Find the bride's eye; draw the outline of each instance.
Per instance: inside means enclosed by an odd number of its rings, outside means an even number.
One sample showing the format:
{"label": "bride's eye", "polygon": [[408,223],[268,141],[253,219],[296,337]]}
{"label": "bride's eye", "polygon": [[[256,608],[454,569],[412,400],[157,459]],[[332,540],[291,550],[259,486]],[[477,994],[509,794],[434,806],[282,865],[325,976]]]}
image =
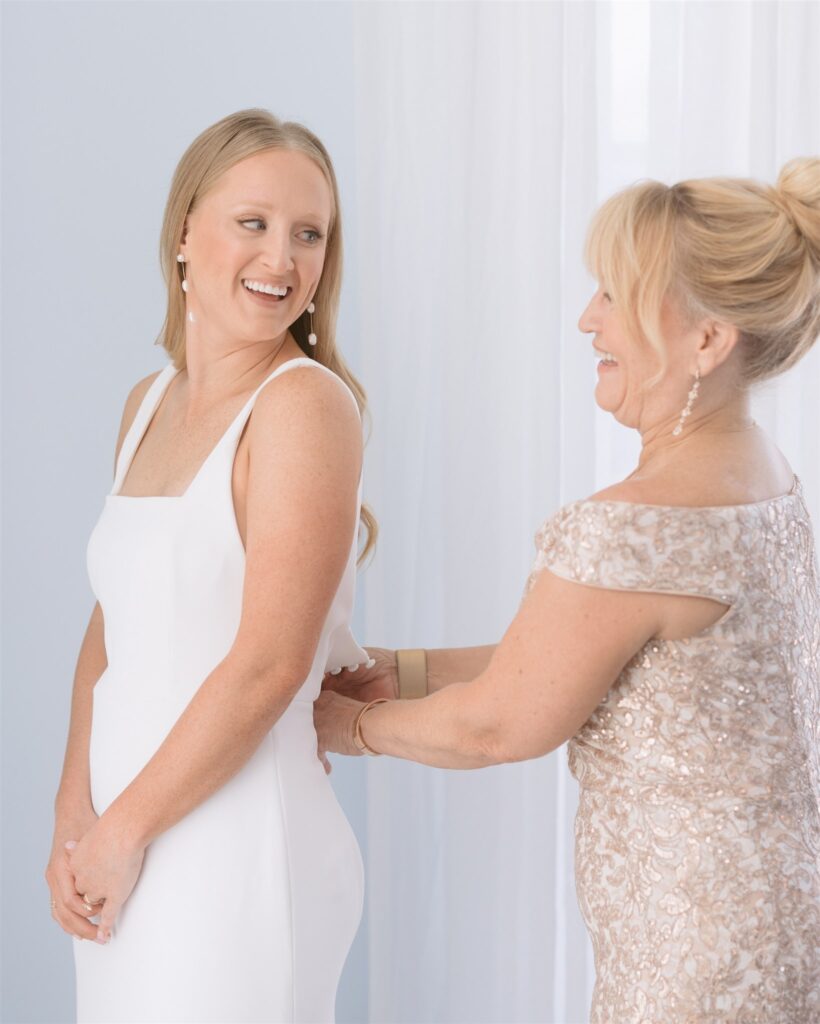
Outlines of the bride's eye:
{"label": "bride's eye", "polygon": [[306,229],[300,234],[303,236],[313,236],[306,239],[305,240],[313,243],[319,241],[323,237],[318,231],[311,229]]}
{"label": "bride's eye", "polygon": [[250,219],[246,219],[239,222],[244,225],[249,223],[253,223],[264,224],[263,220],[259,218],[254,218]]}

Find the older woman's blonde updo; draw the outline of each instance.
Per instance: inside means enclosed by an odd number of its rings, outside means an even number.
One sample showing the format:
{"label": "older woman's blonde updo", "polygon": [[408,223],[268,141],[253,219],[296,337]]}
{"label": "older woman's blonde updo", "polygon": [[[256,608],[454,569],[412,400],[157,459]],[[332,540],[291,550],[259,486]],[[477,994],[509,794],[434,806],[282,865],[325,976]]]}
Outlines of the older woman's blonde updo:
{"label": "older woman's blonde updo", "polygon": [[[248,108],[226,116],[200,133],[183,154],[174,172],[164,213],[160,238],[160,262],[167,289],[167,313],[156,343],[165,348],[177,369],[185,368],[185,302],[181,287],[182,270],[176,259],[182,237],[185,219],[226,171],[241,160],[260,152],[283,149],[301,152],[310,158],[322,172],[330,189],[332,206],[323,271],[314,296],[316,310],[313,321],[318,341],[315,347],[308,344],[308,316],[304,313],[288,328],[302,351],[335,372],[352,390],[363,416],[366,409],[366,394],[345,363],[336,346],[336,323],[342,278],[342,241],[338,186],[330,156],[316,135],[298,122],[284,122],[264,108]],[[367,535],[360,561],[372,550],[378,531],[376,521],[369,509],[362,505],[361,521]]]}
{"label": "older woman's blonde updo", "polygon": [[670,187],[655,181],[638,182],[609,198],[596,213],[588,233],[585,253],[586,265],[619,306],[627,328],[634,337],[648,342],[658,354],[662,372],[666,359],[666,344],[661,327],[662,303],[669,297],[690,324],[704,316],[735,325],[740,330],[745,384],[765,380],[793,366],[809,349],[820,333],[820,158],[795,158],[783,166],[775,187],[739,178],[710,178],[686,180]]}

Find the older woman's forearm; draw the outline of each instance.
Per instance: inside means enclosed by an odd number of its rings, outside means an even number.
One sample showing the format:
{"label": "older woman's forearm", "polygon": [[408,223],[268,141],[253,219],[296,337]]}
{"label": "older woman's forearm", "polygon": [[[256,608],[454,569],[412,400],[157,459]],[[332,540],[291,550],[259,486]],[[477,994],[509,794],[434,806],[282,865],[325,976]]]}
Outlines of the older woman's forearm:
{"label": "older woman's forearm", "polygon": [[264,670],[257,664],[240,663],[229,654],[205,679],[152,757],[101,816],[132,845],[143,848],[184,817],[227,782],[244,766],[289,704],[298,685],[309,671],[281,666]]}
{"label": "older woman's forearm", "polygon": [[485,670],[496,648],[496,643],[482,646],[438,649],[426,649],[427,669],[427,689],[430,694],[454,683],[475,678]]}
{"label": "older woman's forearm", "polygon": [[478,768],[500,763],[498,737],[498,717],[494,710],[497,698],[486,686],[482,678],[466,682],[452,682],[443,689],[425,698],[409,701],[392,701],[372,707],[361,718],[361,735],[368,747],[380,753],[436,767],[459,769]]}

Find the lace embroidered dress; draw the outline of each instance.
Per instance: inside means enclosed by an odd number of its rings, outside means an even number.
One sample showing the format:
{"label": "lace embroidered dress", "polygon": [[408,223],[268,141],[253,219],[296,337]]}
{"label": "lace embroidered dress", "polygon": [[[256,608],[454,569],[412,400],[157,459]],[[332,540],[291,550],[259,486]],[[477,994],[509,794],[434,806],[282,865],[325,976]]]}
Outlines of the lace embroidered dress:
{"label": "lace embroidered dress", "polygon": [[569,767],[580,786],[575,858],[577,892],[594,950],[596,978],[591,1011],[591,1024],[674,1024],[734,1021],[750,1024],[816,1024],[820,1019],[820,606],[817,565],[811,523],[798,480],[788,495],[754,504],[699,508],[640,505],[614,501],[581,501],[565,506],[536,533],[537,555],[526,591],[544,567],[564,578],[596,587],[708,597],[730,606],[718,622],[687,640],[651,640],[630,660],[600,705],[568,745]]}

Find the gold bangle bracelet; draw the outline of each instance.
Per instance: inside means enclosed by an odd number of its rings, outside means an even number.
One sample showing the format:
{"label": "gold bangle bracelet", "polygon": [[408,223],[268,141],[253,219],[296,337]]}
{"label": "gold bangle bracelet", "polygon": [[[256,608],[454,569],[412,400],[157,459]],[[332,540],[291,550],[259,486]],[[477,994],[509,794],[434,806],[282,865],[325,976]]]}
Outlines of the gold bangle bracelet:
{"label": "gold bangle bracelet", "polygon": [[354,726],[353,741],[358,750],[365,754],[372,756],[381,756],[380,753],[370,748],[365,742],[361,732],[361,722],[364,715],[370,708],[379,703],[384,702],[388,702],[388,698],[377,698],[366,704],[358,713]]}
{"label": "gold bangle bracelet", "polygon": [[399,695],[399,699],[413,699],[422,698],[428,695],[427,676],[427,662],[425,649],[404,649],[396,651],[396,655]]}

